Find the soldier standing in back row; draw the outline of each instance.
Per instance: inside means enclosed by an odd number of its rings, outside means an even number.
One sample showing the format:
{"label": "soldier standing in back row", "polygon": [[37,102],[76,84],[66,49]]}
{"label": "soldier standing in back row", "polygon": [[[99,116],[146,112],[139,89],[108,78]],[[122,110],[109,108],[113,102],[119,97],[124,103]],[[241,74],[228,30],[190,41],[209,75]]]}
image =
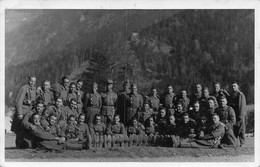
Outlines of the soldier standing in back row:
{"label": "soldier standing in back row", "polygon": [[60,96],[64,99],[66,99],[69,88],[69,82],[70,82],[68,77],[64,76],[63,78],[62,76],[61,83],[57,83],[53,85],[52,85],[51,89],[54,93],[55,98],[58,98],[56,97]]}
{"label": "soldier standing in back row", "polygon": [[146,102],[149,104],[150,108],[152,108],[154,116],[155,115],[157,115],[159,111],[158,112],[160,105],[160,98],[157,92],[156,88],[152,88],[151,91],[151,95],[147,98]]}
{"label": "soldier standing in back row", "polygon": [[140,111],[143,105],[143,97],[137,92],[138,88],[137,90],[137,86],[136,84],[132,84],[132,91],[129,95],[128,99],[127,100],[127,104],[126,121],[127,125],[129,125],[135,116],[137,118],[138,111]]}
{"label": "soldier standing in back row", "polygon": [[234,126],[234,133],[237,138],[239,138],[239,142],[240,142],[239,146],[241,147],[244,143],[245,145],[245,133],[246,125],[245,121],[246,115],[246,100],[244,95],[239,89],[238,83],[237,82],[233,82],[232,85],[233,92],[232,93],[228,104],[234,109],[236,116],[236,122]]}
{"label": "soldier standing in back row", "polygon": [[35,89],[36,77],[34,76],[30,76],[29,79],[28,84],[25,85],[21,87],[18,93],[16,100],[16,111],[14,115],[14,119],[12,125],[11,130],[16,133],[16,147],[19,148],[23,148],[23,143],[24,145],[23,138],[24,133],[23,135],[24,129],[22,125],[21,127],[21,122],[25,114],[31,109],[34,104],[36,100],[36,87]]}
{"label": "soldier standing in back row", "polygon": [[119,114],[123,124],[126,124],[126,117],[127,107],[126,103],[128,96],[131,92],[130,87],[130,82],[128,79],[124,82],[123,87],[124,85],[124,90],[121,90],[118,94],[118,105],[117,114]]}
{"label": "soldier standing in back row", "polygon": [[101,93],[102,101],[102,105],[101,114],[102,122],[106,123],[111,123],[113,120],[113,116],[114,118],[115,111],[117,107],[117,98],[118,98],[116,93],[112,90],[113,86],[113,81],[110,79],[108,79],[107,82],[107,91],[105,93]]}
{"label": "soldier standing in back row", "polygon": [[94,118],[96,114],[100,114],[100,110],[102,105],[102,101],[101,96],[97,91],[98,89],[98,85],[95,81],[93,84],[93,89],[91,93],[87,93],[85,97],[84,106],[84,112],[86,116],[86,123],[88,124],[93,123]]}
{"label": "soldier standing in back row", "polygon": [[170,115],[174,115],[174,111],[175,112],[174,106],[176,102],[176,96],[174,92],[173,93],[173,88],[170,84],[168,87],[168,93],[166,95],[164,100],[165,100],[164,104],[167,110],[167,114]]}

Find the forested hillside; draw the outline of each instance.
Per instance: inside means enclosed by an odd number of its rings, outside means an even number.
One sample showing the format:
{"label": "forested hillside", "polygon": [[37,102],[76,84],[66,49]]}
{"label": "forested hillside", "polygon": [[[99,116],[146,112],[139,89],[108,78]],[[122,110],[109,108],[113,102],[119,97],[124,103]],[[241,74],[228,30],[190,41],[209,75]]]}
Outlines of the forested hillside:
{"label": "forested hillside", "polygon": [[[213,81],[219,81],[226,89],[232,80],[236,80],[241,83],[241,88],[250,103],[254,103],[254,10],[248,10],[136,10],[63,10],[19,11],[10,11],[6,18],[6,29],[10,28],[6,33],[6,98],[10,91],[16,92],[19,87],[26,82],[26,76],[34,74],[39,78],[38,83],[46,79],[57,82],[62,75],[68,75],[79,69],[80,65],[87,64],[78,76],[70,75],[72,79],[83,78],[86,82],[84,89],[88,89],[93,80],[101,83],[108,77],[114,79],[116,91],[121,89],[123,79],[128,78],[138,84],[142,93],[148,93],[152,86],[157,86],[161,94],[168,83],[173,84],[177,93],[181,89],[187,89],[189,93],[192,91],[191,86],[198,82],[210,88]],[[29,18],[19,23],[14,24],[15,21],[25,18]],[[13,17],[13,15],[22,17]]]}

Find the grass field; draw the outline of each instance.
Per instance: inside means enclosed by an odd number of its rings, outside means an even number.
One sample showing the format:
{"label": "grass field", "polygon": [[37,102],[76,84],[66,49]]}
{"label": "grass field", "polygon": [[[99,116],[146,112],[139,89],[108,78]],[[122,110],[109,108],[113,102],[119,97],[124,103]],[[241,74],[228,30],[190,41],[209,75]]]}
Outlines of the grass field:
{"label": "grass field", "polygon": [[[137,162],[167,161],[176,162],[205,162],[227,162],[254,161],[254,137],[246,137],[246,143],[243,147],[239,148],[226,148],[226,150],[220,149],[208,149],[186,148],[153,147],[135,147],[113,148],[107,148],[88,150],[77,151],[73,150],[66,150],[61,153],[38,151],[32,149],[28,149],[20,150],[15,148],[15,134],[5,134],[5,155],[6,161],[46,161],[46,160],[55,162],[74,161],[93,161],[95,162],[106,161]],[[248,105],[247,118],[247,132],[254,133],[254,105]]]}
{"label": "grass field", "polygon": [[[233,149],[235,148],[226,148],[226,151],[222,149],[208,149],[186,148],[180,148],[158,147],[135,147],[113,148],[102,148],[90,150],[84,150],[80,151],[72,150],[66,150],[61,153],[50,152],[38,151],[31,149],[18,150],[14,146],[15,134],[6,134],[5,137],[6,144],[5,155],[6,161],[46,161],[47,158],[49,162],[50,161],[93,161],[97,162],[104,161],[122,161],[126,162],[139,161],[179,161],[177,162],[186,161],[186,162],[193,161],[234,161],[254,161],[254,137],[247,137],[244,147]],[[243,159],[240,158],[244,155]]]}

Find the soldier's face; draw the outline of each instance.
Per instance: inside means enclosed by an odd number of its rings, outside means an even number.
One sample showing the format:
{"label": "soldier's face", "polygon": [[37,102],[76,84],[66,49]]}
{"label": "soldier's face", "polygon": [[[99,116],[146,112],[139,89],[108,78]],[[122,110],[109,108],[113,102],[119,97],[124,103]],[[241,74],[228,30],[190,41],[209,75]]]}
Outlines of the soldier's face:
{"label": "soldier's face", "polygon": [[202,89],[201,85],[199,84],[197,84],[196,87],[197,92],[200,92]]}
{"label": "soldier's face", "polygon": [[175,118],[176,117],[172,116],[168,119],[170,119],[170,123],[171,125],[175,124]]}
{"label": "soldier's face", "polygon": [[84,117],[83,115],[79,117],[79,123],[81,123],[85,122],[85,115]]}
{"label": "soldier's face", "polygon": [[160,111],[160,116],[163,117],[166,115],[166,111],[163,109],[161,110]]}
{"label": "soldier's face", "polygon": [[186,97],[187,96],[187,92],[186,91],[182,91],[182,97]]}
{"label": "soldier's face", "polygon": [[108,90],[112,90],[113,86],[113,84],[108,84],[107,87]]}
{"label": "soldier's face", "polygon": [[120,120],[120,119],[118,116],[114,118],[114,120],[117,124]]}
{"label": "soldier's face", "polygon": [[182,105],[180,104],[177,105],[177,110],[178,112],[182,112]]}
{"label": "soldier's face", "polygon": [[29,85],[31,86],[35,86],[36,82],[36,78],[35,77],[31,77],[29,81]]}
{"label": "soldier's face", "polygon": [[212,100],[208,100],[208,104],[209,108],[214,108],[214,101]]}
{"label": "soldier's face", "polygon": [[44,108],[43,104],[39,103],[39,105],[38,103],[36,108],[37,112],[41,113],[42,112]]}
{"label": "soldier's face", "polygon": [[238,86],[235,82],[235,84],[232,84],[232,90],[234,91],[238,91]]}
{"label": "soldier's face", "polygon": [[94,92],[98,90],[98,86],[97,85],[93,85],[93,90]]}
{"label": "soldier's face", "polygon": [[75,123],[75,118],[74,117],[70,117],[69,122],[68,120],[68,124],[72,124]]}
{"label": "soldier's face", "polygon": [[219,84],[215,84],[214,86],[214,90],[217,92],[221,91],[220,90],[220,85]]}
{"label": "soldier's face", "polygon": [[197,103],[195,103],[194,106],[195,111],[198,112],[200,108],[200,105]]}
{"label": "soldier's face", "polygon": [[49,90],[50,87],[50,83],[48,82],[44,82],[43,87],[44,90]]}
{"label": "soldier's face", "polygon": [[218,123],[219,121],[219,117],[216,115],[215,114],[212,118],[214,123]]}
{"label": "soldier's face", "polygon": [[54,125],[56,123],[57,117],[53,116],[51,116],[49,121],[50,125]]}
{"label": "soldier's face", "polygon": [[38,115],[34,115],[33,120],[33,124],[36,125],[40,125],[40,116]]}
{"label": "soldier's face", "polygon": [[184,123],[188,123],[189,119],[189,116],[185,116],[183,117]]}
{"label": "soldier's face", "polygon": [[56,102],[56,106],[58,107],[62,106],[62,100],[61,99],[57,99]]}
{"label": "soldier's face", "polygon": [[70,92],[75,92],[76,88],[77,87],[73,84],[71,85],[70,85],[69,89],[70,87]]}
{"label": "soldier's face", "polygon": [[96,117],[96,123],[101,123],[101,117]]}
{"label": "soldier's face", "polygon": [[153,118],[150,118],[149,121],[150,126],[154,124],[154,122]]}
{"label": "soldier's face", "polygon": [[72,109],[77,109],[77,102],[73,101],[72,100],[70,104]]}
{"label": "soldier's face", "polygon": [[133,126],[137,126],[137,122],[138,124],[137,120],[133,120]]}
{"label": "soldier's face", "polygon": [[203,91],[204,97],[208,97],[209,95],[209,91],[207,89]]}
{"label": "soldier's face", "polygon": [[152,90],[154,96],[157,95],[157,90],[155,89]]}
{"label": "soldier's face", "polygon": [[220,102],[222,107],[225,107],[227,104],[227,99],[223,98],[223,100],[222,98]]}
{"label": "soldier's face", "polygon": [[76,90],[80,90],[82,88],[83,84],[83,82],[77,82],[76,88],[78,89]]}
{"label": "soldier's face", "polygon": [[64,87],[69,87],[69,79],[64,79],[63,83]]}
{"label": "soldier's face", "polygon": [[170,86],[168,86],[168,93],[172,93],[173,92],[173,88]]}
{"label": "soldier's face", "polygon": [[132,87],[132,91],[133,93],[137,93],[137,87]]}
{"label": "soldier's face", "polygon": [[145,104],[145,105],[144,108],[145,106],[145,111],[149,110],[149,104]]}

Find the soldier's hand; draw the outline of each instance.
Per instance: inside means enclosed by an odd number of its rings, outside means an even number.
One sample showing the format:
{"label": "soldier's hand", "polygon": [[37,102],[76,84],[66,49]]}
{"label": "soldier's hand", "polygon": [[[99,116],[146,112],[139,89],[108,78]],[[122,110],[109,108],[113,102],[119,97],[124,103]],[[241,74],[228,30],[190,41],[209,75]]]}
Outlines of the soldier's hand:
{"label": "soldier's hand", "polygon": [[18,115],[18,119],[21,120],[23,119],[23,115],[21,114],[22,115]]}
{"label": "soldier's hand", "polygon": [[42,91],[41,87],[39,87],[41,86],[37,87],[37,91]]}

